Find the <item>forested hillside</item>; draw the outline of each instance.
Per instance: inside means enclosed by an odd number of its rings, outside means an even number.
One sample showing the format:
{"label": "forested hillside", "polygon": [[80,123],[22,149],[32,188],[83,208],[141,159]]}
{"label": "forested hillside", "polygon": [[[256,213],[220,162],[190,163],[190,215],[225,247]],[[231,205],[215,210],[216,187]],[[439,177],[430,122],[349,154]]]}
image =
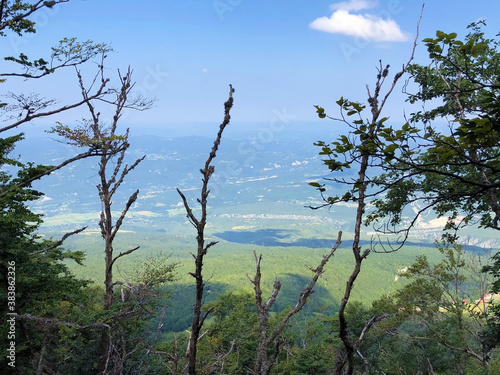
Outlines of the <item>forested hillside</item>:
{"label": "forested hillside", "polygon": [[[46,16],[56,23],[60,7],[71,7],[70,0],[15,2],[0,3],[0,37],[11,43],[1,68],[0,131],[0,226],[3,374],[347,374],[500,374],[500,154],[499,41],[484,20],[461,26],[460,34],[436,30],[433,35],[419,35],[425,11],[415,15],[416,36],[395,68],[383,62],[383,48],[370,83],[352,79],[351,85],[367,86],[362,97],[329,97],[310,104],[311,120],[291,122],[292,115],[273,109],[271,120],[257,125],[238,117],[250,96],[228,81],[219,107],[220,121],[194,125],[205,106],[188,111],[182,129],[135,127],[133,122],[159,105],[151,93],[168,76],[158,66],[137,82],[132,68],[117,67],[113,45],[61,35],[53,48],[43,52],[26,38],[47,27]],[[309,28],[324,31],[326,22],[379,4],[354,0],[332,4],[333,16],[317,18]],[[241,2],[214,2],[213,8],[221,23]],[[400,101],[396,91],[403,91],[404,122],[390,119],[390,103]],[[37,93],[48,88],[60,97],[54,100]],[[391,38],[372,29],[373,36],[387,42]],[[187,31],[180,22],[165,26]],[[392,37],[403,41],[408,37],[393,31]],[[137,22],[145,15],[137,8]]]}

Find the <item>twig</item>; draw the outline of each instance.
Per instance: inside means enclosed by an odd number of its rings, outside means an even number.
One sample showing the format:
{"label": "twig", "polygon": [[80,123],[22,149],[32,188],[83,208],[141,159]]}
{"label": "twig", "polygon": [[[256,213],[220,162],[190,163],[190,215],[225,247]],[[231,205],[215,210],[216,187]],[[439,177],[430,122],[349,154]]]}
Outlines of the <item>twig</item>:
{"label": "twig", "polygon": [[87,227],[84,227],[77,230],[70,232],[66,233],[61,239],[52,245],[48,247],[38,251],[29,254],[29,256],[34,256],[54,249],[62,245],[65,240],[69,237],[73,235],[77,234],[87,229]]}

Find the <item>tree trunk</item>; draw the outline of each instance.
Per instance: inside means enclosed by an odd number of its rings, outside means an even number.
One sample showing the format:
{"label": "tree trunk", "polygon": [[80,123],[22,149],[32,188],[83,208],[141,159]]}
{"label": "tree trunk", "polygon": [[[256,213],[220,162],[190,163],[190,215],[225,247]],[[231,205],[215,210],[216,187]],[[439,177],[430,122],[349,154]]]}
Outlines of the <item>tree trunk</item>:
{"label": "tree trunk", "polygon": [[361,164],[357,182],[359,189],[357,202],[358,202],[353,243],[352,248],[355,260],[355,266],[353,271],[346,284],[345,292],[339,310],[339,336],[343,343],[346,353],[346,361],[340,361],[336,364],[335,375],[342,375],[342,369],[347,361],[347,368],[344,375],[352,375],[354,371],[354,345],[351,341],[348,335],[348,324],[345,315],[345,310],[350,297],[351,292],[354,286],[354,283],[361,270],[361,262],[370,254],[368,249],[362,254],[359,246],[360,240],[362,221],[365,210],[365,195],[367,187],[366,178],[366,171],[368,167],[369,158],[369,154],[364,154],[361,159]]}
{"label": "tree trunk", "polygon": [[193,317],[186,355],[187,373],[191,375],[196,375],[196,370],[197,342],[201,328],[201,311],[204,289],[204,285],[202,272],[203,266],[203,258],[199,255],[203,254],[204,242],[203,237],[198,236],[198,256],[196,257],[195,268],[196,291],[195,294],[195,302],[193,306]]}
{"label": "tree trunk", "polygon": [[211,164],[215,157],[219,147],[224,129],[230,123],[230,113],[233,103],[233,99],[232,95],[235,89],[230,84],[229,98],[224,104],[224,117],[223,122],[219,125],[219,130],[211,151],[205,163],[204,168],[199,170],[203,176],[202,183],[201,195],[198,201],[201,207],[201,215],[199,219],[194,215],[185,196],[178,188],[177,191],[181,197],[189,219],[191,223],[197,230],[197,254],[192,254],[195,260],[195,272],[190,274],[195,280],[196,287],[195,300],[193,307],[193,317],[185,360],[185,365],[183,370],[183,374],[196,375],[196,367],[197,345],[200,336],[200,332],[208,312],[202,317],[201,311],[203,299],[204,285],[202,272],[203,268],[203,260],[209,248],[218,242],[211,242],[205,246],[204,235],[204,230],[206,225],[207,213],[207,201],[210,191],[208,188],[209,181],[216,168]]}

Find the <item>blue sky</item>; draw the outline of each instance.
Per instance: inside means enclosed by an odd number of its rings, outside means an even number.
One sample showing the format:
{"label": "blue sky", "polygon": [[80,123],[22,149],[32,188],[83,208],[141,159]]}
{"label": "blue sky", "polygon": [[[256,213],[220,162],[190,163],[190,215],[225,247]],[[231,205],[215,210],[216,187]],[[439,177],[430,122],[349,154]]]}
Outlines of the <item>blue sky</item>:
{"label": "blue sky", "polygon": [[[373,85],[379,59],[393,67],[392,74],[408,59],[411,51],[422,2],[413,0],[345,1],[278,0],[268,1],[246,0],[184,0],[180,1],[138,0],[73,0],[37,17],[38,29],[37,34],[22,38],[10,36],[0,41],[4,55],[14,55],[24,51],[31,59],[47,56],[47,50],[65,36],[109,43],[115,51],[108,59],[109,74],[114,77],[116,68],[123,70],[129,65],[133,68],[137,91],[157,99],[156,107],[146,112],[126,114],[123,122],[144,126],[208,121],[218,123],[222,118],[222,106],[227,97],[229,83],[236,89],[232,117],[234,122],[269,122],[280,113],[295,121],[316,121],[313,105],[319,104],[335,114],[335,101],[341,96],[358,101],[366,100],[366,84]],[[441,0],[427,2],[421,23],[419,40],[435,35],[437,29],[464,34],[468,23],[486,18],[492,35],[499,31],[500,1],[461,1]],[[47,97],[72,98],[78,94],[73,72],[29,85],[29,90],[42,91]],[[388,105],[386,114],[395,122],[403,118],[405,106],[402,95],[396,94]],[[415,61],[426,62],[426,48],[420,42]],[[24,83],[10,81],[3,87],[12,90],[24,88]],[[62,118],[66,121],[86,115],[77,111]],[[10,70],[4,61],[2,70]]]}

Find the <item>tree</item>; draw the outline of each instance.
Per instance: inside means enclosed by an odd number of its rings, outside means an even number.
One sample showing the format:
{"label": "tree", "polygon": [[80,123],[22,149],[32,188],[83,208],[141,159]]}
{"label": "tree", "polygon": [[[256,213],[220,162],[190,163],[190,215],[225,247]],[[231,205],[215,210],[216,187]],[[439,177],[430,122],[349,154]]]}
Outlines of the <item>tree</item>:
{"label": "tree", "polygon": [[[500,230],[500,173],[500,126],[499,95],[500,84],[498,73],[500,62],[499,41],[485,37],[483,29],[485,23],[480,21],[469,25],[470,31],[461,42],[455,33],[436,32],[436,37],[424,39],[429,52],[430,64],[425,66],[415,64],[409,67],[410,78],[417,84],[417,92],[409,94],[408,102],[426,104],[431,101],[432,108],[413,113],[404,131],[412,136],[413,146],[403,155],[392,160],[391,171],[380,176],[378,181],[384,180],[392,183],[384,197],[375,200],[376,211],[368,219],[372,222],[382,217],[389,217],[394,225],[402,225],[405,208],[409,206],[419,207],[417,215],[406,227],[407,229],[414,225],[419,215],[430,208],[439,216],[448,216],[446,228],[455,232],[446,236],[456,237],[459,229],[466,225],[476,224],[487,229]],[[498,279],[499,259],[498,254],[492,258],[493,263],[483,269]],[[490,319],[492,335],[485,334],[485,337],[494,337],[498,329],[499,314],[492,310],[496,317]],[[446,127],[433,124],[439,120],[448,122]],[[492,291],[499,291],[497,280]],[[489,341],[491,345],[499,340]]]}
{"label": "tree", "polygon": [[[461,285],[465,280],[465,276],[460,272],[464,265],[462,252],[460,246],[456,246],[447,253],[447,257],[440,263],[433,267],[429,263],[426,257],[422,256],[401,275],[413,281],[407,285],[398,293],[399,303],[402,309],[410,314],[412,320],[417,321],[421,325],[425,325],[425,329],[417,333],[429,340],[449,345],[452,349],[456,345],[467,344],[464,336],[465,330],[463,326],[464,320],[465,301],[471,297],[462,296]],[[457,365],[459,373],[463,372],[463,360],[459,354],[453,357]],[[440,328],[438,322],[441,317],[445,322]],[[456,354],[460,353],[462,349],[456,348]],[[448,249],[442,248],[440,252],[444,253]],[[466,346],[464,352],[471,350]],[[448,334],[453,332],[454,337]],[[449,341],[450,336],[454,342]]]}
{"label": "tree", "polygon": [[205,320],[209,313],[208,310],[202,317],[202,308],[204,287],[203,274],[203,260],[210,247],[214,246],[217,242],[213,241],[205,245],[204,232],[207,220],[207,199],[210,193],[208,186],[211,177],[216,168],[211,164],[215,157],[219,147],[223,133],[230,120],[230,111],[233,105],[233,96],[234,90],[230,84],[229,98],[224,104],[224,118],[219,128],[219,130],[211,151],[205,163],[204,168],[199,170],[203,177],[202,182],[201,197],[197,200],[201,207],[201,214],[199,218],[195,216],[184,194],[178,188],[177,190],[182,199],[189,220],[197,232],[197,249],[196,254],[192,254],[195,261],[195,271],[189,274],[195,279],[196,286],[195,301],[193,307],[193,317],[186,356],[184,372],[192,375],[196,375],[196,367],[197,345],[202,327]]}
{"label": "tree", "polygon": [[[473,260],[460,244],[443,241],[436,242],[436,246],[441,254],[440,261],[432,265],[425,254],[418,256],[415,262],[401,271],[400,276],[408,280],[398,291],[373,304],[385,307],[388,313],[387,323],[389,328],[380,336],[376,344],[384,354],[376,360],[384,371],[391,371],[391,368],[400,367],[406,373],[426,372],[437,373],[451,372],[455,374],[464,374],[478,369],[485,373],[495,373],[489,361],[497,356],[493,348],[486,348],[481,337],[481,333],[486,322],[488,305],[483,302],[483,296],[477,281],[481,276],[477,272],[471,272],[470,266],[474,266]],[[404,352],[411,353],[413,361],[398,361],[398,357],[408,355]],[[474,271],[481,270],[476,262]]]}
{"label": "tree", "polygon": [[[117,97],[115,101],[115,111],[112,123],[109,127],[105,128],[95,107],[88,99],[81,72],[78,72],[81,91],[90,113],[90,119],[84,123],[82,127],[74,129],[61,124],[56,127],[52,131],[65,137],[70,144],[93,149],[100,155],[99,168],[98,174],[101,182],[97,185],[102,208],[99,225],[104,243],[105,265],[105,286],[103,310],[109,311],[113,304],[114,289],[118,282],[113,277],[114,264],[121,257],[127,255],[139,249],[139,246],[120,253],[117,256],[114,252],[113,242],[119,230],[128,211],[138,197],[139,189],[131,195],[118,218],[114,220],[112,212],[113,197],[117,190],[123,182],[126,175],[138,165],[146,156],[136,160],[131,166],[123,165],[125,154],[130,145],[128,141],[128,128],[124,135],[117,134],[117,126],[122,111],[129,103],[129,93],[133,86],[131,79],[131,73],[130,69],[124,77],[120,76],[121,88],[117,93]],[[112,354],[117,350],[113,350],[110,332],[106,332],[101,335],[97,373],[111,373],[108,364],[112,363],[115,373],[121,373],[125,363],[124,354],[121,360],[112,360]],[[112,161],[116,164],[110,168]],[[130,310],[129,315],[134,314]],[[115,359],[119,356],[113,355]]]}
{"label": "tree", "polygon": [[[409,60],[394,77],[388,90],[384,95],[381,90],[389,74],[389,66],[383,66],[381,60],[377,72],[377,78],[373,93],[367,85],[368,102],[371,118],[363,119],[366,105],[341,98],[336,102],[340,109],[341,118],[329,117],[323,108],[315,105],[319,118],[326,118],[346,124],[350,129],[349,134],[343,135],[336,141],[330,142],[320,141],[314,144],[321,147],[320,155],[325,156],[324,163],[332,173],[343,172],[353,166],[358,167],[357,176],[350,179],[341,178],[334,175],[324,179],[347,186],[346,192],[341,196],[326,196],[326,185],[311,181],[310,185],[317,188],[321,194],[324,204],[317,206],[309,206],[313,209],[328,207],[341,203],[353,203],[357,206],[352,251],[355,263],[354,268],[348,280],[338,313],[339,323],[339,336],[344,346],[344,353],[338,351],[334,373],[339,375],[343,373],[350,375],[354,373],[355,353],[364,360],[357,345],[348,334],[348,323],[345,312],[355,282],[361,270],[362,263],[373,249],[363,249],[360,245],[362,226],[366,219],[365,211],[368,201],[384,193],[392,184],[376,177],[380,170],[391,171],[387,164],[397,157],[403,157],[408,151],[408,146],[412,131],[406,131],[406,126],[401,130],[396,131],[386,124],[388,117],[381,117],[384,106],[400,79],[409,67],[413,59],[418,37],[420,19],[417,24],[417,34]],[[395,247],[389,242],[389,251],[384,247],[384,251],[389,252],[399,250],[407,236]],[[366,328],[369,328],[382,317],[375,317],[367,323]],[[380,240],[379,245],[385,246]]]}
{"label": "tree", "polygon": [[[393,158],[391,172],[380,176],[379,180],[386,179],[394,182],[387,191],[387,198],[381,198],[375,201],[377,209],[372,218],[391,216],[394,224],[400,224],[402,212],[409,205],[424,202],[418,214],[432,207],[439,216],[449,215],[447,229],[457,229],[462,225],[477,222],[480,226],[498,230],[500,215],[498,196],[499,125],[498,96],[499,87],[497,70],[500,60],[497,41],[485,38],[480,22],[468,26],[472,30],[463,41],[457,40],[457,34],[438,31],[435,38],[424,39],[428,49],[431,62],[429,66],[411,65],[408,70],[410,77],[417,85],[417,93],[409,94],[408,101],[412,103],[421,103],[423,107],[430,101],[438,99],[443,103],[434,108],[413,113],[403,130],[407,135],[412,134],[413,147],[400,157]],[[444,120],[448,122],[447,127],[433,126],[435,120]],[[458,220],[458,215],[465,215]]]}
{"label": "tree", "polygon": [[[0,295],[3,301],[9,301],[9,305],[2,306],[2,311],[15,315],[7,316],[11,319],[15,318],[19,321],[12,325],[6,324],[6,318],[2,323],[2,335],[7,338],[7,332],[11,333],[9,342],[15,342],[15,363],[4,357],[4,368],[9,368],[6,361],[13,364],[18,371],[28,374],[52,369],[57,362],[62,369],[67,364],[62,357],[63,348],[58,352],[54,346],[59,336],[57,324],[66,322],[68,318],[76,328],[87,331],[82,327],[87,325],[84,319],[79,319],[76,312],[89,306],[88,294],[84,291],[89,285],[88,281],[74,279],[65,262],[71,260],[81,263],[84,255],[81,251],[65,251],[60,247],[61,241],[44,240],[37,233],[41,221],[41,215],[33,213],[28,206],[33,201],[38,199],[43,194],[31,188],[29,183],[22,187],[10,188],[7,194],[0,197],[0,221],[1,285]],[[13,186],[38,173],[43,167],[35,168],[29,165],[25,165],[7,157],[7,154],[22,137],[18,135],[0,140],[2,146],[0,153],[2,166],[13,166],[19,168],[16,178],[4,171],[0,171],[0,179],[3,185]],[[48,319],[41,322],[29,318],[34,315]],[[104,328],[95,326],[87,330]],[[13,332],[10,327],[17,328]],[[78,230],[67,235],[82,231]]]}
{"label": "tree", "polygon": [[[408,65],[407,71],[417,87],[417,93],[409,94],[408,102],[426,105],[429,101],[433,109],[419,111],[412,114],[408,122],[399,128],[381,126],[377,133],[367,134],[361,118],[353,122],[351,136],[364,137],[368,141],[370,155],[379,161],[370,166],[378,166],[383,173],[367,180],[371,189],[366,197],[372,199],[375,209],[365,217],[365,224],[374,224],[379,233],[402,235],[404,240],[423,212],[432,208],[439,216],[449,216],[446,228],[456,232],[444,234],[453,243],[457,238],[457,232],[462,226],[476,223],[482,227],[498,230],[500,216],[498,187],[499,165],[499,120],[498,41],[486,38],[482,29],[483,21],[468,26],[472,30],[463,41],[457,39],[457,34],[438,31],[435,38],[424,39],[431,61],[430,66]],[[323,149],[322,154],[331,157],[324,162],[333,170],[344,170],[359,159],[350,157],[357,146],[346,136],[331,145],[322,142],[317,143]],[[352,181],[353,188],[343,196],[325,198],[325,206],[340,201],[348,202],[362,186]],[[347,111],[347,116],[358,115],[363,108],[360,104],[341,99],[338,103]],[[492,335],[484,334],[492,345],[491,339],[498,330],[498,317],[490,319]],[[484,269],[494,275],[498,275],[498,257],[494,256],[494,263]],[[449,119],[446,127],[434,125],[434,120]],[[316,182],[311,184],[324,193],[325,186]],[[326,117],[323,108],[317,106],[318,116]],[[416,215],[407,214],[410,207],[416,209]],[[378,101],[369,98],[370,107]],[[338,155],[344,156],[344,160],[339,160]],[[338,178],[336,182],[347,182]]]}
{"label": "tree", "polygon": [[[310,270],[314,273],[309,283],[300,293],[296,304],[285,312],[282,317],[279,318],[274,327],[270,325],[269,319],[271,315],[269,313],[275,302],[281,289],[281,284],[278,277],[275,277],[272,291],[270,297],[264,302],[262,297],[261,280],[261,265],[262,255],[258,257],[254,251],[256,263],[256,273],[254,278],[249,278],[254,286],[257,316],[258,316],[258,327],[259,339],[256,351],[256,356],[253,373],[257,375],[269,375],[276,361],[280,352],[280,343],[278,339],[292,317],[302,310],[308,299],[314,291],[313,289],[318,279],[324,271],[324,268],[339,247],[341,243],[342,232],[339,232],[336,242],[328,254],[324,255],[322,260],[316,268]],[[269,348],[274,345],[272,356],[269,356]]]}
{"label": "tree", "polygon": [[[59,105],[57,100],[43,98],[36,94],[6,93],[6,103],[0,103],[0,110],[10,123],[0,129],[3,134],[33,120],[44,118],[86,105],[91,119],[74,128],[59,123],[52,132],[64,137],[67,143],[80,147],[84,151],[55,166],[47,166],[23,163],[10,156],[16,143],[22,141],[23,134],[0,138],[0,164],[8,168],[0,173],[0,188],[2,259],[2,295],[14,299],[13,285],[8,290],[7,267],[15,268],[17,279],[15,284],[16,302],[12,304],[21,338],[16,341],[19,352],[17,368],[24,373],[73,373],[78,369],[92,371],[97,341],[102,343],[115,336],[119,338],[119,345],[101,345],[107,353],[112,353],[114,358],[102,354],[98,366],[102,373],[109,362],[116,373],[120,373],[133,352],[140,347],[128,348],[129,337],[143,318],[150,315],[151,301],[158,298],[157,289],[161,284],[172,279],[173,266],[162,261],[145,263],[143,272],[136,279],[123,284],[127,290],[117,311],[110,311],[113,304],[113,289],[119,283],[113,279],[112,268],[117,259],[135,250],[114,254],[112,244],[127,212],[137,197],[137,192],[131,196],[124,210],[115,223],[111,214],[111,198],[126,176],[141,160],[130,166],[122,166],[128,144],[128,130],[123,136],[116,132],[117,123],[124,108],[148,109],[152,102],[143,98],[129,98],[133,86],[130,68],[124,76],[119,75],[120,85],[118,89],[109,86],[111,81],[105,74],[105,59],[111,50],[107,45],[64,38],[52,50],[49,59],[29,59],[24,50],[18,57],[9,56],[4,59],[18,68],[13,72],[2,72],[2,83],[8,80],[46,80],[62,69],[75,69],[82,100]],[[103,205],[100,225],[105,242],[106,254],[106,287],[103,305],[105,314],[99,311],[98,292],[88,281],[74,279],[63,261],[72,259],[81,264],[84,253],[65,251],[60,247],[65,239],[86,229],[81,228],[68,233],[59,241],[44,241],[35,233],[43,219],[30,211],[26,204],[44,195],[30,187],[33,182],[77,160],[95,156],[100,157],[100,195]],[[35,32],[35,23],[28,18],[44,7],[49,8],[69,0],[24,2],[16,1],[2,1],[0,5],[0,35],[4,37],[9,30],[21,35]],[[110,128],[105,127],[96,108],[96,103],[102,103],[115,109]],[[97,69],[89,84],[85,81],[81,64],[96,60]],[[115,160],[117,164],[109,175],[110,162]],[[130,323],[120,321],[125,315]],[[75,360],[67,361],[75,355]]]}
{"label": "tree", "polygon": [[[118,125],[123,109],[128,108],[139,110],[149,109],[153,101],[142,98],[130,98],[130,93],[133,88],[132,72],[129,68],[126,74],[122,76],[119,71],[120,88],[114,91],[116,98],[106,101],[107,106],[113,105],[114,111],[111,124],[107,126],[100,118],[100,114],[95,104],[88,99],[88,94],[81,72],[77,70],[81,91],[90,115],[89,119],[83,121],[81,125],[74,127],[61,124],[52,129],[52,132],[62,136],[68,144],[93,150],[99,157],[99,183],[97,187],[102,208],[100,216],[99,225],[104,243],[105,267],[104,282],[105,288],[102,308],[107,315],[104,320],[110,325],[110,329],[102,333],[99,342],[97,374],[121,374],[126,368],[132,354],[143,347],[142,343],[137,344],[136,326],[152,315],[150,308],[153,300],[158,298],[157,288],[173,278],[172,274],[175,264],[157,263],[145,263],[148,268],[148,275],[134,281],[126,281],[116,280],[114,276],[115,265],[117,260],[138,250],[140,245],[116,254],[113,244],[128,212],[138,198],[139,190],[135,191],[128,199],[121,213],[115,218],[112,209],[114,196],[122,184],[126,176],[145,159],[145,155],[129,165],[124,163],[126,153],[130,146],[128,128],[123,135],[118,133]],[[117,286],[123,286],[121,303],[116,303],[114,295]],[[103,80],[102,71],[99,74],[102,82]],[[95,76],[92,81],[96,81],[100,77]]]}
{"label": "tree", "polygon": [[[57,102],[31,95],[8,92],[5,103],[0,103],[0,109],[10,123],[0,129],[0,163],[4,168],[0,173],[0,237],[2,258],[1,267],[1,296],[9,300],[8,312],[14,315],[10,319],[16,318],[17,322],[8,326],[2,323],[2,334],[8,328],[16,349],[15,362],[10,364],[20,371],[27,374],[53,371],[55,365],[60,372],[67,368],[68,362],[64,357],[66,351],[75,350],[70,340],[63,340],[59,327],[70,327],[86,334],[90,331],[107,328],[104,324],[88,324],[81,315],[81,311],[93,305],[89,301],[89,296],[93,295],[86,281],[75,280],[64,261],[73,260],[79,263],[83,260],[83,252],[64,251],[60,246],[68,236],[81,232],[84,228],[67,233],[60,241],[44,240],[36,233],[42,220],[41,216],[32,212],[27,205],[44,195],[30,186],[32,182],[77,159],[90,156],[88,152],[77,156],[57,166],[43,166],[30,162],[24,163],[11,156],[16,144],[24,139],[23,134],[5,136],[6,132],[37,118],[45,117],[80,106],[85,102],[72,103],[54,108]],[[4,58],[20,67],[19,72],[2,72],[0,83],[16,79],[37,79],[69,66],[77,66],[109,50],[108,46],[65,39],[52,51],[51,63],[41,59],[30,61],[24,53],[17,58],[11,57]],[[3,0],[0,5],[0,35],[5,37],[9,31],[19,35],[35,32],[35,23],[27,17],[44,8],[49,8],[68,1],[13,2]],[[105,94],[106,82],[90,95],[93,100]],[[53,345],[59,339],[62,344],[58,351]]]}
{"label": "tree", "polygon": [[[207,199],[210,192],[208,188],[209,180],[216,169],[211,164],[217,153],[225,127],[230,123],[230,110],[233,104],[232,94],[234,90],[230,84],[229,100],[224,104],[225,115],[210,154],[203,169],[199,170],[203,174],[201,198],[197,200],[201,207],[201,218],[196,217],[184,194],[178,188],[177,190],[183,202],[189,221],[197,229],[197,254],[192,254],[195,261],[195,272],[189,274],[195,278],[196,283],[195,302],[193,306],[193,320],[189,336],[184,373],[196,374],[198,340],[205,334],[200,335],[203,324],[207,316],[219,305],[213,305],[207,308],[203,316],[202,307],[204,289],[203,272],[203,260],[210,247],[214,246],[218,242],[211,242],[205,245],[204,233],[207,217]],[[248,277],[254,285],[258,325],[259,340],[257,346],[254,373],[259,374],[269,374],[279,352],[278,336],[282,333],[290,318],[302,309],[308,298],[313,292],[314,285],[319,277],[323,272],[324,267],[341,243],[341,233],[340,231],[337,241],[329,254],[325,256],[319,266],[313,270],[314,274],[309,285],[304,288],[295,307],[289,310],[279,322],[276,328],[270,329],[269,324],[269,312],[275,301],[281,287],[279,280],[275,277],[274,289],[266,303],[262,299],[260,262],[262,258],[255,254],[256,264],[256,275],[254,279]],[[236,339],[232,341],[231,347],[227,353],[219,355],[212,367],[224,366],[226,358],[234,349]],[[267,352],[271,344],[276,344],[273,359],[269,359]]]}
{"label": "tree", "polygon": [[255,304],[255,297],[250,293],[240,293],[229,292],[219,295],[216,301],[204,305],[204,311],[209,311],[212,318],[209,331],[200,344],[200,353],[198,361],[198,373],[202,374],[207,373],[243,374],[253,367],[258,339],[258,333],[257,329],[258,321]]}

